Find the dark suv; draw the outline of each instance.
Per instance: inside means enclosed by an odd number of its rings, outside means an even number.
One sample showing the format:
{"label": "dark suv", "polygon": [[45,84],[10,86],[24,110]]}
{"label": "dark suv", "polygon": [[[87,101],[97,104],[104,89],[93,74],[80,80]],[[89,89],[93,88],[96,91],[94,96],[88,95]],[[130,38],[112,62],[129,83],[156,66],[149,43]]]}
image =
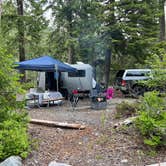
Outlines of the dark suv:
{"label": "dark suv", "polygon": [[141,95],[146,91],[146,87],[141,84],[140,83],[141,80],[146,80],[151,78],[151,70],[149,69],[127,69],[125,70],[119,70],[116,75],[115,84],[115,88],[121,90],[122,93],[125,94],[129,94],[136,97],[137,96]]}

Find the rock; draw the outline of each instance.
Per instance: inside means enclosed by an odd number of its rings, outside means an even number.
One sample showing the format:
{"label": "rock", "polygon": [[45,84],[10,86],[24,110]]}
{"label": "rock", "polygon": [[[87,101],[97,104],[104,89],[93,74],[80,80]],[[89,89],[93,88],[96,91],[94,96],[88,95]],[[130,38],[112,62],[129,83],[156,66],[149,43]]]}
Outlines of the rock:
{"label": "rock", "polygon": [[85,136],[82,137],[82,142],[84,143],[88,143],[89,139],[89,137]]}
{"label": "rock", "polygon": [[115,124],[114,123],[114,128],[116,128],[123,125],[128,125],[132,124],[137,117],[131,117],[129,118],[128,118],[125,120],[121,122],[119,122]]}
{"label": "rock", "polygon": [[57,128],[57,132],[59,133],[63,133],[63,129],[59,128]]}
{"label": "rock", "polygon": [[12,156],[8,158],[1,163],[0,162],[0,166],[22,166],[22,162],[20,161],[22,161],[21,157],[17,156]]}
{"label": "rock", "polygon": [[72,166],[64,163],[59,163],[55,161],[51,161],[48,166]]}
{"label": "rock", "polygon": [[166,162],[162,162],[164,163],[158,163],[150,165],[145,165],[148,166],[166,166]]}
{"label": "rock", "polygon": [[131,118],[126,118],[128,119],[124,120],[123,124],[125,125],[129,125],[133,123],[133,121],[138,117],[129,117]]}
{"label": "rock", "polygon": [[97,137],[100,135],[97,131],[95,134],[96,138]]}
{"label": "rock", "polygon": [[127,159],[123,159],[122,161],[121,159],[121,163],[128,163],[128,160]]}

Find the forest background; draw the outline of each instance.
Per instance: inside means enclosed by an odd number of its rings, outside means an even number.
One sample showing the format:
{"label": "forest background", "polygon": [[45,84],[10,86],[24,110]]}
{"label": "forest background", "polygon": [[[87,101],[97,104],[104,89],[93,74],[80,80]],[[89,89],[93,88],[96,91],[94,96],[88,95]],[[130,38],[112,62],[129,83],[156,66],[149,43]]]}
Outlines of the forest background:
{"label": "forest background", "polygon": [[0,2],[0,28],[3,44],[6,48],[8,53],[14,55],[16,61],[22,61],[44,55],[50,55],[65,62],[72,63],[79,61],[90,64],[96,68],[97,74],[97,81],[104,81],[107,87],[113,80],[113,77],[116,71],[120,69],[131,68],[146,68],[150,67],[146,63],[147,59],[151,58],[154,54],[158,56],[162,59],[162,55],[165,51],[165,28],[164,5],[164,0],[125,0],[121,1],[111,0],[5,0]]}

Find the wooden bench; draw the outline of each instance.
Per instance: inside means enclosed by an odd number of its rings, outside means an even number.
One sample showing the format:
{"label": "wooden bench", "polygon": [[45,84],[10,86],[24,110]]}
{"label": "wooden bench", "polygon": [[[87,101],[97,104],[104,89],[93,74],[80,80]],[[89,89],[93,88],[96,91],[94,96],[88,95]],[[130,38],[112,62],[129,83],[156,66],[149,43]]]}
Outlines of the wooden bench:
{"label": "wooden bench", "polygon": [[56,101],[61,101],[65,99],[66,98],[62,97],[60,98],[52,98],[44,99],[42,100],[42,104],[47,104],[47,106],[48,108],[51,103],[52,101],[54,105],[55,100]]}

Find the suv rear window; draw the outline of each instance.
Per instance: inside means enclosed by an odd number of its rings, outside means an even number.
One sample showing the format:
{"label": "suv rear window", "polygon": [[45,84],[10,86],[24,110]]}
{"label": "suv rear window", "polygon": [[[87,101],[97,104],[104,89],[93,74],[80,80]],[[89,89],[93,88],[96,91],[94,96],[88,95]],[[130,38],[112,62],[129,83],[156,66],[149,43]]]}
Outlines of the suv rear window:
{"label": "suv rear window", "polygon": [[123,77],[123,75],[125,71],[126,70],[122,70],[118,71],[118,73],[116,75],[116,77],[121,77],[119,78]]}
{"label": "suv rear window", "polygon": [[150,73],[150,71],[129,71],[126,73],[126,77],[127,76],[133,77],[131,76],[135,77],[139,77],[143,76],[141,77],[148,76]]}

